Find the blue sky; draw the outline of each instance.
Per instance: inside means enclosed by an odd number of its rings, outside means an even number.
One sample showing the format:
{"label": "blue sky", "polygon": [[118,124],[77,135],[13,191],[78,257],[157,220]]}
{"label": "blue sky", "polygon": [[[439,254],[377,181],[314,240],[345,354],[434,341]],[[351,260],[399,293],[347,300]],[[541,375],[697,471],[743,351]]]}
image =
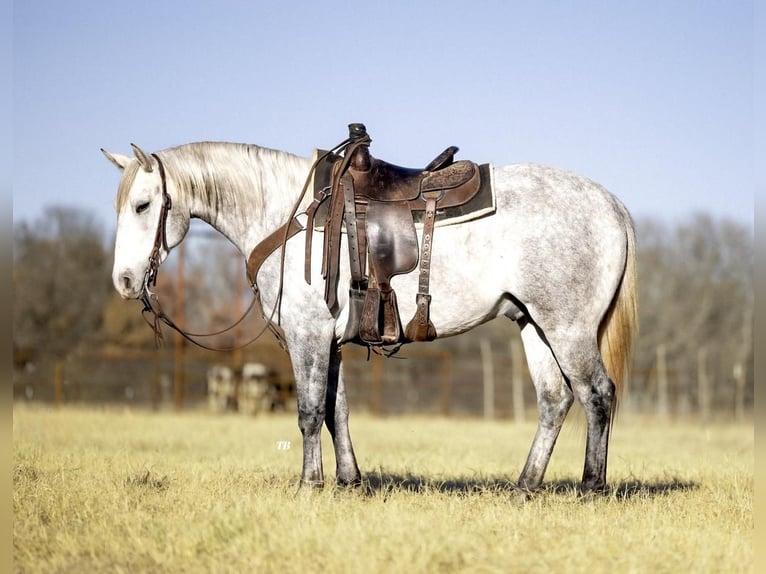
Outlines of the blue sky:
{"label": "blue sky", "polygon": [[633,1],[609,2],[409,1],[363,2],[164,1],[24,0],[13,4],[13,190],[15,221],[35,219],[47,205],[71,205],[91,210],[109,232],[116,222],[112,205],[119,175],[98,148],[127,153],[131,141],[150,151],[197,140],[241,141],[308,155],[314,147],[328,147],[346,137],[348,122],[364,122],[372,136],[374,155],[402,165],[423,165],[449,144],[461,147],[459,157],[500,165],[530,161],[560,166],[597,180],[621,198],[636,217],[653,216],[674,222],[700,211],[731,217],[752,226],[755,178],[753,142],[754,8],[752,2]]}

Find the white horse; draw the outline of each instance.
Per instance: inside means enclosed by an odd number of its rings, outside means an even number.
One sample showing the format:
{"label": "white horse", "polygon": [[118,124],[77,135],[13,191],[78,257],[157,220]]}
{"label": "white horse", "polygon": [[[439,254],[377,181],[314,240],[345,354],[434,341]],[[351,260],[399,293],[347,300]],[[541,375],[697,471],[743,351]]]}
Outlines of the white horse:
{"label": "white horse", "polygon": [[[493,168],[497,213],[479,220],[438,228],[434,236],[431,267],[431,319],[440,338],[456,335],[502,315],[519,324],[539,409],[538,428],[517,485],[530,491],[539,488],[560,430],[575,397],[583,404],[587,421],[587,439],[582,487],[586,491],[605,491],[610,428],[620,386],[626,376],[637,328],[635,236],[632,220],[622,203],[596,183],[571,173],[545,166],[524,164]],[[163,218],[163,175],[170,202],[158,255],[158,265],[186,235],[191,218],[201,218],[223,234],[247,257],[256,245],[286,222],[312,163],[310,159],[253,145],[205,142],[183,145],[150,155],[133,146],[135,158],[101,150],[122,172],[116,202],[118,218],[113,275],[114,288],[127,300],[145,295],[150,254]],[[348,260],[340,270],[339,310],[335,316],[327,309],[321,272],[322,240],[313,241],[311,285],[304,280],[304,232],[299,232],[284,247],[284,281],[279,320],[293,365],[298,397],[298,419],[303,438],[302,485],[324,485],[320,436],[323,422],[333,437],[338,485],[359,485],[362,479],[352,445],[340,345],[348,317]],[[280,283],[280,250],[275,251],[263,264],[256,279],[265,313],[275,305]],[[417,272],[393,278],[402,317],[414,316],[417,286]]]}

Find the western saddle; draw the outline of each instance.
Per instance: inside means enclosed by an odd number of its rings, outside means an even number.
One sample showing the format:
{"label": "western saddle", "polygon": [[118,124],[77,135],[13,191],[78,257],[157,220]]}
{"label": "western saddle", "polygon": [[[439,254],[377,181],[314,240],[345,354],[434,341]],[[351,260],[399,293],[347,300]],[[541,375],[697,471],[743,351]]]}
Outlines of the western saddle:
{"label": "western saddle", "polygon": [[[422,170],[399,167],[372,157],[369,151],[371,140],[363,123],[349,124],[349,142],[342,157],[334,154],[329,156],[330,186],[315,190],[314,199],[307,212],[305,280],[311,282],[311,241],[315,224],[324,228],[322,274],[325,281],[325,299],[331,312],[336,313],[338,308],[337,292],[340,262],[341,233],[344,227],[347,235],[351,276],[349,321],[343,341],[362,343],[372,347],[433,340],[437,335],[430,317],[431,298],[429,291],[431,257],[436,210],[463,205],[476,196],[481,186],[480,167],[469,161],[453,161],[458,147],[449,147]],[[392,276],[413,272],[419,261],[420,265],[415,314],[402,332],[396,296],[391,286]],[[422,244],[419,248],[414,217],[422,217],[423,225]],[[324,221],[320,221],[322,211],[327,212]]]}

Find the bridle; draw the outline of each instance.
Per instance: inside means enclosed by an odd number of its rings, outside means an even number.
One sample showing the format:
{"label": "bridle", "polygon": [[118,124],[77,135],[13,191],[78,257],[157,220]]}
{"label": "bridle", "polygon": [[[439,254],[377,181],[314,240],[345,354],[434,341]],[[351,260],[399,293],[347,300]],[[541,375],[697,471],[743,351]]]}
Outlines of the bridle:
{"label": "bridle", "polygon": [[167,190],[167,185],[165,169],[163,164],[157,154],[152,154],[158,164],[158,168],[161,180],[162,202],[157,229],[156,229],[153,247],[149,257],[149,266],[145,274],[143,282],[144,289],[142,294],[145,296],[150,286],[155,286],[161,260],[161,249],[164,249],[166,253],[169,252],[166,230],[168,215],[172,206],[172,201]]}
{"label": "bridle", "polygon": [[[209,333],[191,333],[178,326],[164,311],[160,303],[158,295],[150,289],[156,285],[163,250],[168,254],[169,248],[167,241],[167,220],[172,205],[172,201],[167,189],[167,178],[164,165],[159,156],[155,153],[150,155],[156,160],[161,181],[162,204],[160,212],[153,245],[149,258],[149,264],[144,276],[141,294],[139,299],[143,304],[142,315],[147,323],[152,327],[155,337],[155,343],[159,346],[163,340],[160,321],[177,332],[187,340],[202,348],[219,351],[230,351],[246,346],[252,342],[230,347],[215,347],[199,342],[196,338],[212,337],[226,333],[239,325],[251,311],[256,298],[253,299],[241,318],[231,325],[221,330]],[[153,315],[151,320],[146,317],[146,312]],[[260,337],[265,328],[256,337]]]}
{"label": "bridle", "polygon": [[[351,139],[346,139],[329,151],[320,154],[311,167],[302,190],[290,213],[287,222],[260,242],[251,252],[246,263],[247,277],[254,295],[248,307],[238,320],[226,328],[210,333],[191,333],[178,326],[163,310],[157,294],[150,289],[156,285],[163,248],[165,253],[169,252],[166,229],[168,216],[172,206],[172,201],[167,189],[167,179],[165,167],[158,154],[152,152],[151,156],[156,160],[161,181],[162,203],[153,245],[139,298],[143,305],[142,316],[154,331],[156,345],[160,346],[163,340],[161,325],[163,323],[178,333],[186,340],[204,349],[216,351],[231,351],[248,346],[261,337],[268,330],[272,332],[281,346],[286,349],[284,336],[279,327],[279,317],[284,281],[285,255],[285,247],[289,239],[305,229],[296,217],[300,205],[306,193],[317,165],[328,156],[337,153],[349,145]],[[228,347],[216,347],[202,343],[196,339],[217,336],[232,330],[242,323],[257,302],[261,308],[265,324],[254,337],[243,343]],[[278,249],[281,249],[279,282],[276,300],[269,317],[264,314],[260,300],[260,293],[256,281],[259,269],[268,257]],[[148,319],[145,313],[151,313],[153,317]],[[276,314],[277,323],[272,322]]]}

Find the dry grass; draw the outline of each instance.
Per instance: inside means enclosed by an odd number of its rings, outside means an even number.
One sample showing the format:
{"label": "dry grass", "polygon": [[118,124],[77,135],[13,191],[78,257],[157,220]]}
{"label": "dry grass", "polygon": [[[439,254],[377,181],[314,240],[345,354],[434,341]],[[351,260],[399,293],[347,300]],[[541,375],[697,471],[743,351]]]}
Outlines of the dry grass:
{"label": "dry grass", "polygon": [[[514,495],[510,482],[519,472],[535,429],[532,425],[454,419],[353,417],[352,430],[368,488],[364,491],[341,491],[331,488],[305,496],[295,496],[301,458],[300,439],[294,415],[251,418],[193,413],[176,414],[121,410],[42,409],[17,406],[14,410],[14,558],[18,572],[594,572],[753,572],[753,425],[672,424],[622,417],[614,436],[610,464],[611,495],[582,499],[573,488],[582,468],[582,434],[565,430],[554,454],[545,491],[523,503]],[[328,439],[324,466],[331,476],[334,463]],[[291,449],[278,450],[277,441],[291,441]]]}

